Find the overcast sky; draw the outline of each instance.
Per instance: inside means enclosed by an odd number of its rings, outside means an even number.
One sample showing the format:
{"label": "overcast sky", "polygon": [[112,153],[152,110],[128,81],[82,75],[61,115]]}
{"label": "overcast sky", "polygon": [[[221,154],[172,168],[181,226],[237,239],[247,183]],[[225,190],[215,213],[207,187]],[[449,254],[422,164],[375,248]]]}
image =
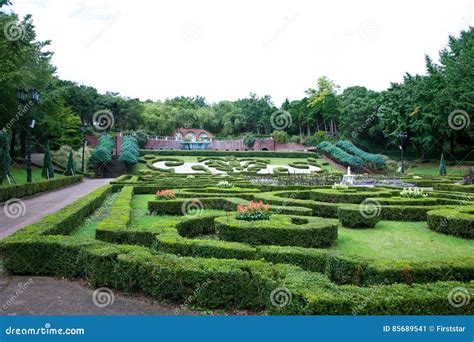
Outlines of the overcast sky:
{"label": "overcast sky", "polygon": [[91,1],[69,0],[13,0],[13,10],[21,15],[32,13],[39,40],[52,40],[53,62],[60,78],[96,87],[100,92],[115,91],[126,96],[157,100],[182,95],[188,96],[201,95],[211,102],[241,98],[252,92],[271,95],[278,106],[287,97],[291,100],[303,97],[305,89],[313,87],[318,77],[326,75],[343,88],[354,85],[361,85],[374,90],[386,89],[392,82],[401,82],[404,72],[424,73],[424,54],[437,58],[439,49],[446,45],[449,34],[458,35],[460,31],[474,25],[472,0],[433,1],[401,0],[368,1],[264,0],[95,0]]}

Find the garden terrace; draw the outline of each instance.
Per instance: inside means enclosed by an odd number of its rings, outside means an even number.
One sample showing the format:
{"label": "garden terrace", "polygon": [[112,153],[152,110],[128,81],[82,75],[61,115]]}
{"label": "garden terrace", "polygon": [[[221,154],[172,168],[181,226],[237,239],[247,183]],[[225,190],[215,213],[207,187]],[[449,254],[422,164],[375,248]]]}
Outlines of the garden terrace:
{"label": "garden terrace", "polygon": [[[168,177],[124,176],[80,199],[60,212],[46,217],[38,223],[26,227],[0,243],[5,269],[11,274],[50,275],[69,278],[85,277],[95,287],[107,286],[130,292],[140,291],[157,299],[181,303],[206,280],[210,284],[196,295],[195,306],[201,308],[264,310],[271,314],[354,314],[355,307],[358,314],[473,314],[474,303],[455,309],[446,298],[452,287],[462,287],[474,291],[474,247],[472,239],[472,199],[463,192],[432,191],[427,198],[400,198],[401,188],[390,187],[335,189],[294,184],[293,189],[276,185],[249,183],[243,176],[221,177],[206,175],[192,177],[168,173]],[[353,229],[339,222],[338,209],[359,217],[369,199],[379,204],[373,208],[378,220],[371,229]],[[245,221],[237,219],[236,208],[259,200],[270,205],[268,220]],[[293,301],[282,309],[272,306],[269,297],[273,289],[284,286],[292,293]],[[157,190],[169,190],[175,193],[174,199],[155,199]],[[439,221],[448,217],[450,224],[441,230]],[[223,180],[233,183],[233,188],[217,186]]]}

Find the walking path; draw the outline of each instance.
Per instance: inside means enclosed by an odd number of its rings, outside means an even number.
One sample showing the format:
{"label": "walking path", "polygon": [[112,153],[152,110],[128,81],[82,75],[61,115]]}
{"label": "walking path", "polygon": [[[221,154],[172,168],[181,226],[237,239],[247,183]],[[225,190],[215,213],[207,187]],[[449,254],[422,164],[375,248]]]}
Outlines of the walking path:
{"label": "walking path", "polygon": [[5,315],[179,315],[190,315],[203,314],[181,306],[164,305],[144,296],[136,295],[132,297],[123,295],[120,291],[105,288],[101,291],[91,289],[85,282],[75,281],[70,281],[48,277],[10,276],[0,276],[0,316]]}
{"label": "walking path", "polygon": [[41,194],[37,196],[16,201],[11,202],[8,206],[4,204],[0,206],[0,239],[10,235],[25,226],[36,222],[47,215],[55,212],[75,201],[79,198],[91,192],[101,186],[109,183],[113,179],[88,179],[76,184],[57,190]]}

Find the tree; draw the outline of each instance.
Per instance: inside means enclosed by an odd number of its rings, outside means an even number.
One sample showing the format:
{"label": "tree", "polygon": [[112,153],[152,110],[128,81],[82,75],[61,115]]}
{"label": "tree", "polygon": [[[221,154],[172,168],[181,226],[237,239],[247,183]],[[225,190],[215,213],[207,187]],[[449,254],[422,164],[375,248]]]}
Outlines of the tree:
{"label": "tree", "polygon": [[138,163],[139,152],[138,147],[137,139],[135,137],[131,136],[125,136],[121,145],[119,160],[124,162],[130,166]]}
{"label": "tree", "polygon": [[75,175],[75,169],[73,156],[73,152],[71,149],[68,156],[67,166],[66,167],[65,174],[66,176],[70,176]]}
{"label": "tree", "polygon": [[441,176],[445,176],[447,173],[447,169],[445,163],[444,156],[442,153],[441,155],[439,169],[439,175]]}
{"label": "tree", "polygon": [[54,172],[51,157],[50,151],[49,140],[47,140],[45,145],[44,148],[44,155],[43,162],[42,177],[46,179],[50,179],[54,178]]}
{"label": "tree", "polygon": [[282,130],[276,130],[278,131],[273,131],[271,135],[274,140],[278,143],[287,143],[289,139],[288,136],[287,132]]}
{"label": "tree", "polygon": [[11,167],[12,161],[9,152],[8,140],[8,136],[4,129],[0,133],[0,184],[2,184],[4,179],[8,179],[7,180],[10,185],[14,181],[11,175]]}
{"label": "tree", "polygon": [[105,134],[99,138],[99,142],[94,152],[90,157],[90,161],[94,166],[98,168],[112,160],[112,155],[114,144],[113,138]]}

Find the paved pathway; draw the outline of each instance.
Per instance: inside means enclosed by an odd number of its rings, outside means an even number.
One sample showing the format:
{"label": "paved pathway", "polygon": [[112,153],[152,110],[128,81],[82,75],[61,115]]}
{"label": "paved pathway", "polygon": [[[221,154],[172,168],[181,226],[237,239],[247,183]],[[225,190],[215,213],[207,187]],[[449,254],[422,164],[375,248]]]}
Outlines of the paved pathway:
{"label": "paved pathway", "polygon": [[0,316],[5,315],[178,315],[196,315],[201,314],[183,307],[164,305],[143,296],[126,296],[115,290],[108,292],[95,292],[86,283],[78,281],[68,281],[49,277],[7,276],[0,276]]}
{"label": "paved pathway", "polygon": [[10,235],[21,228],[29,224],[36,222],[46,215],[53,213],[57,211],[81,197],[91,192],[102,185],[109,183],[113,179],[91,179],[63,188],[35,196],[30,198],[22,199],[17,202],[13,202],[8,206],[0,205],[0,239]]}

